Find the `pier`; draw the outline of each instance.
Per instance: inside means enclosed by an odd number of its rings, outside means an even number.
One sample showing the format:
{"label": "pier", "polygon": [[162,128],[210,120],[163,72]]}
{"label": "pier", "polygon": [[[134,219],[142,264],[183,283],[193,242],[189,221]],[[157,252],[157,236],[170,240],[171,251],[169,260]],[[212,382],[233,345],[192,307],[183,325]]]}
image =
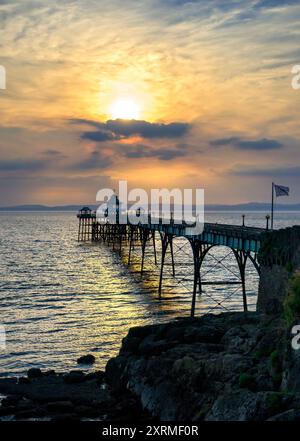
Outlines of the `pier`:
{"label": "pier", "polygon": [[[204,285],[240,285],[242,293],[241,301],[244,311],[248,311],[246,280],[246,263],[251,261],[259,276],[260,268],[257,256],[261,245],[262,235],[267,231],[262,228],[212,223],[205,223],[203,232],[198,235],[187,234],[188,226],[184,224],[175,224],[173,218],[170,219],[169,224],[163,223],[161,219],[151,220],[151,215],[136,225],[131,224],[111,223],[106,219],[99,219],[88,207],[84,207],[77,215],[79,220],[78,241],[100,242],[109,246],[125,258],[128,265],[131,265],[132,253],[138,246],[140,250],[140,273],[143,274],[145,261],[146,251],[150,249],[154,259],[155,265],[159,267],[158,298],[162,298],[164,273],[167,253],[169,253],[171,260],[171,273],[174,278],[176,274],[176,266],[181,264],[175,262],[174,253],[174,239],[183,238],[189,246],[191,251],[193,271],[193,287],[191,295],[191,316],[194,316],[197,294],[202,295]],[[206,256],[211,249],[220,246],[228,247],[235,257],[239,276],[238,280],[222,280],[208,281],[202,280],[201,268]],[[160,259],[157,254],[157,241],[160,241]]]}

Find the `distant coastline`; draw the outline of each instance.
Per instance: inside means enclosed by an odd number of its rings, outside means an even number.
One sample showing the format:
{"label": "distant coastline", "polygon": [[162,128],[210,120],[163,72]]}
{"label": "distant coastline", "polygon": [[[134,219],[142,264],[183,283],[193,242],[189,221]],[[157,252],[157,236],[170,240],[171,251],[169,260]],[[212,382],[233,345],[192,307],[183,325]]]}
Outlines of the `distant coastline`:
{"label": "distant coastline", "polygon": [[[87,204],[77,205],[47,206],[45,205],[31,205],[20,205],[12,206],[0,207],[0,212],[17,212],[21,211],[32,212],[77,212],[82,206]],[[208,204],[204,207],[206,211],[238,211],[236,212],[245,211],[267,211],[267,212],[271,210],[271,203],[266,203],[252,202],[250,203],[236,204],[232,205],[220,204]],[[300,203],[295,204],[276,204],[276,211],[300,211]],[[90,204],[90,209],[95,209],[98,207],[94,204]]]}

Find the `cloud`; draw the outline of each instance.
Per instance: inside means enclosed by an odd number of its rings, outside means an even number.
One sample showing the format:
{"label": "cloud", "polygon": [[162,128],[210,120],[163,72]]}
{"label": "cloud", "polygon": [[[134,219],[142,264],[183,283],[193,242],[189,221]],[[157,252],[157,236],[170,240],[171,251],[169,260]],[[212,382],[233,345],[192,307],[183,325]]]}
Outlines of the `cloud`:
{"label": "cloud", "polygon": [[48,149],[43,152],[46,155],[53,156],[57,156],[61,155],[61,152],[59,150],[53,149]]}
{"label": "cloud", "polygon": [[41,160],[30,160],[20,159],[16,159],[14,160],[1,160],[0,163],[0,171],[10,172],[15,171],[37,171],[43,169],[47,166],[47,161]]}
{"label": "cloud", "polygon": [[100,131],[91,131],[85,132],[81,135],[81,139],[86,140],[94,141],[95,142],[99,142],[112,141],[121,139],[121,137],[114,134],[114,133],[106,131],[98,130]]}
{"label": "cloud", "polygon": [[272,8],[290,6],[295,5],[299,5],[299,0],[260,0],[256,3],[255,8]]}
{"label": "cloud", "polygon": [[175,122],[167,124],[161,123],[152,123],[141,120],[124,120],[120,119],[114,120],[109,120],[104,123],[97,122],[92,120],[82,119],[72,119],[71,122],[77,124],[89,125],[99,130],[95,131],[87,131],[82,133],[81,138],[85,140],[89,140],[97,142],[112,141],[133,136],[138,136],[149,139],[160,138],[178,138],[184,136],[188,131],[190,127],[190,124],[181,122]]}
{"label": "cloud", "polygon": [[44,155],[52,159],[64,159],[68,157],[59,150],[55,149],[47,149],[42,152]]}
{"label": "cloud", "polygon": [[112,159],[109,157],[104,156],[101,152],[95,150],[95,151],[91,152],[88,158],[71,165],[69,169],[80,171],[99,169],[105,169],[112,165]]}
{"label": "cloud", "polygon": [[231,170],[230,173],[237,176],[268,177],[296,177],[300,178],[300,166],[289,166],[269,168],[261,168],[253,166],[247,167],[249,166],[243,166],[239,165],[234,169]]}
{"label": "cloud", "polygon": [[153,149],[152,147],[144,145],[139,145],[128,148],[130,149],[125,151],[125,157],[133,159],[148,158],[156,158],[164,161],[168,161],[176,158],[186,156],[186,151],[175,148],[167,148]]}
{"label": "cloud", "polygon": [[175,138],[180,137],[186,134],[189,128],[189,124],[180,122],[176,122],[168,124],[151,123],[146,121],[142,121],[134,120],[130,121],[118,119],[119,120],[111,120],[107,121],[106,125],[108,129],[117,134],[123,136],[128,137],[134,135],[139,135],[145,138]]}
{"label": "cloud", "polygon": [[230,145],[241,150],[248,150],[261,151],[274,150],[279,149],[284,147],[283,144],[275,140],[265,138],[261,139],[253,140],[243,140],[237,137],[231,137],[229,138],[225,138],[214,140],[210,142],[211,145],[217,147]]}

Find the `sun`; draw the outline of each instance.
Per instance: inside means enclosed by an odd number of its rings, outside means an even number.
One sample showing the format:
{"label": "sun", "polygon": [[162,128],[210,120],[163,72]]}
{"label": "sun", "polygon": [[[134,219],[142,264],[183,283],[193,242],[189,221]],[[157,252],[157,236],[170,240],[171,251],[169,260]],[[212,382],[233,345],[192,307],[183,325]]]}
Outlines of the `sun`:
{"label": "sun", "polygon": [[112,103],[112,104],[110,108],[110,112],[113,119],[129,119],[127,120],[135,119],[139,119],[140,114],[140,110],[139,106],[134,100],[125,98],[123,99],[118,99]]}

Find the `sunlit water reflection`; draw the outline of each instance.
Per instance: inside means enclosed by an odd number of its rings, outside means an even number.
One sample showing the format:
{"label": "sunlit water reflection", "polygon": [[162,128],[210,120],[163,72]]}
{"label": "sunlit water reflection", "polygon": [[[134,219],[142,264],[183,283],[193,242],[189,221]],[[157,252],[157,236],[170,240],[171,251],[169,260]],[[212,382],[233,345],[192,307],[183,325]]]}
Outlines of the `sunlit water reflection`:
{"label": "sunlit water reflection", "polygon": [[[139,249],[135,251],[129,272],[125,255],[121,257],[106,246],[99,244],[77,244],[77,220],[73,213],[1,213],[0,218],[0,275],[0,302],[1,312],[0,323],[6,327],[7,347],[5,352],[0,350],[0,375],[23,374],[29,367],[36,366],[47,369],[65,370],[77,367],[76,359],[83,354],[92,353],[96,356],[96,368],[103,368],[107,360],[118,352],[121,341],[131,326],[162,322],[180,316],[187,316],[190,310],[192,278],[191,255],[189,247],[182,239],[178,239],[175,248],[176,275],[175,280],[171,275],[170,257],[168,257],[164,281],[164,291],[162,301],[158,300],[157,292],[158,282],[158,269],[154,263],[153,251],[150,245],[147,252],[144,277],[140,275]],[[238,286],[209,286],[204,287],[203,295],[197,298],[197,314],[242,309],[242,293]],[[228,248],[214,248],[207,258],[202,269],[205,280],[232,280],[239,271],[232,255],[222,260],[228,254]],[[251,263],[247,269],[247,281],[249,309],[255,309],[258,279],[256,272]],[[241,213],[206,213],[206,222],[241,224]],[[300,213],[277,213],[277,228],[300,223]],[[264,212],[246,214],[246,222],[253,226],[265,226]],[[219,259],[223,263],[217,265]]]}

